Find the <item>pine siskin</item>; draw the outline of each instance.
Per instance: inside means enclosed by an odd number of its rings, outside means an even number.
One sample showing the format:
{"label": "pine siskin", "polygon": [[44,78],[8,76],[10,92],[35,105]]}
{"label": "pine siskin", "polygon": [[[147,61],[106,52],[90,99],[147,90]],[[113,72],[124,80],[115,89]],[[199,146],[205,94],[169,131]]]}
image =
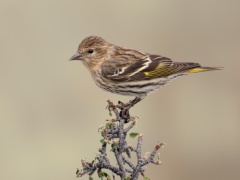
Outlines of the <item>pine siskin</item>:
{"label": "pine siskin", "polygon": [[177,77],[191,73],[201,72],[215,70],[220,70],[223,68],[217,67],[202,67],[199,63],[185,62],[174,62],[167,57],[145,53],[136,50],[120,47],[109,43],[102,38],[97,36],[89,36],[82,41],[79,46],[76,54],[71,57],[70,60],[82,60],[83,64],[88,68],[97,86],[107,91],[118,94],[124,95],[135,96],[135,99],[131,103],[132,106],[144,98],[148,94],[158,89]]}

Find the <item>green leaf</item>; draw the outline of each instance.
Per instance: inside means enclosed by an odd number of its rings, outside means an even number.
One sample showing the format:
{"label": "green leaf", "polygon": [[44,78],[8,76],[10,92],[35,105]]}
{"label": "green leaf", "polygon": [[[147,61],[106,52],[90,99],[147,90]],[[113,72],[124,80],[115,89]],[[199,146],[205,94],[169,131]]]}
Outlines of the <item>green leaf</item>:
{"label": "green leaf", "polygon": [[106,129],[110,129],[111,125],[111,123],[108,123],[105,125]]}
{"label": "green leaf", "polygon": [[160,143],[160,148],[164,148],[166,145],[166,143],[162,143],[164,142]]}
{"label": "green leaf", "polygon": [[104,136],[104,132],[102,130],[101,135],[103,138]]}
{"label": "green leaf", "polygon": [[119,145],[115,143],[115,144],[112,145],[112,149],[114,150],[118,148],[119,146]]}
{"label": "green leaf", "polygon": [[145,176],[144,175],[144,180],[150,180],[150,178],[149,178]]}
{"label": "green leaf", "polygon": [[134,138],[140,133],[133,132],[131,133],[130,134],[129,136],[132,138]]}
{"label": "green leaf", "polygon": [[77,168],[76,172],[76,176],[78,174],[80,170]]}
{"label": "green leaf", "polygon": [[99,141],[103,144],[105,141],[106,140],[102,139]]}
{"label": "green leaf", "polygon": [[112,124],[112,127],[116,127],[116,123],[114,121]]}
{"label": "green leaf", "polygon": [[106,173],[106,172],[102,172],[104,177],[110,176]]}
{"label": "green leaf", "polygon": [[94,179],[90,176],[89,175],[89,180],[93,180]]}
{"label": "green leaf", "polygon": [[106,172],[102,172],[102,170],[99,174],[99,176],[101,179],[102,180],[103,180],[103,177],[110,177]]}
{"label": "green leaf", "polygon": [[157,158],[159,161],[160,159],[160,153],[158,153]]}

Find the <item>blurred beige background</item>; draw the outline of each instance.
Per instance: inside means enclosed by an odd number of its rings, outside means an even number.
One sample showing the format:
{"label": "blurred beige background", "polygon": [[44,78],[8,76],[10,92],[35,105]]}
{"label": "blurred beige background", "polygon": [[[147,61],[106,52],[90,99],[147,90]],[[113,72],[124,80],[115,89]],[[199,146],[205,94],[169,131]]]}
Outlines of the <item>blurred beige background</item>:
{"label": "blurred beige background", "polygon": [[[42,1],[36,1],[0,0],[0,84],[0,145],[0,179],[9,180],[19,179],[24,180],[74,180],[76,168],[80,167],[80,161],[83,156],[91,160],[100,145],[99,141],[100,136],[97,132],[98,127],[109,117],[106,108],[106,99],[127,101],[133,97],[124,97],[108,93],[101,90],[95,85],[85,67],[79,62],[71,62],[67,60],[75,53],[80,41],[88,35],[98,35],[115,44],[169,57],[177,61],[195,61],[207,66],[222,66],[226,68],[222,71],[195,74],[180,78],[150,96],[133,108],[132,114],[140,117],[137,127],[132,130],[144,133],[144,151],[151,151],[156,142],[162,141],[168,144],[161,152],[162,166],[149,165],[146,175],[152,179],[173,180],[240,180],[240,174],[240,20],[240,0],[221,1],[215,0],[206,0],[198,1],[184,0],[112,1],[108,0],[100,1],[78,0],[58,1],[54,0]],[[89,179],[86,175],[83,179]]]}

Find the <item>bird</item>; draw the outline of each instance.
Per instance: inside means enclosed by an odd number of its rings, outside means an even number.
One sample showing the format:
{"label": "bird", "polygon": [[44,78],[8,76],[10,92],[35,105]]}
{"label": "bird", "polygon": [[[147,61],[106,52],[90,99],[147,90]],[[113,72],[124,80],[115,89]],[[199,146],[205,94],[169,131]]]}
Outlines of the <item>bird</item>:
{"label": "bird", "polygon": [[193,73],[224,69],[221,67],[206,67],[194,62],[175,62],[169,58],[164,56],[147,53],[136,50],[118,46],[108,42],[100,36],[89,36],[82,40],[78,47],[77,52],[69,60],[80,60],[86,67],[90,71],[91,75],[97,86],[106,91],[120,95],[133,96],[136,98],[130,101],[130,106],[132,106],[144,99],[149,94],[155,91],[177,78],[181,76]]}

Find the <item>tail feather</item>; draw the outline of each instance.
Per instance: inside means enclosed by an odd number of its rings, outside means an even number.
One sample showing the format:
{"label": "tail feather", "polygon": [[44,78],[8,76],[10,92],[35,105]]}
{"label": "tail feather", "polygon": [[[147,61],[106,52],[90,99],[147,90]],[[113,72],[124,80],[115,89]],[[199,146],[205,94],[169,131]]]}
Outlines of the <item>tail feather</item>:
{"label": "tail feather", "polygon": [[195,73],[208,71],[217,70],[221,70],[224,68],[222,67],[203,67],[199,66],[201,67],[197,67],[186,70],[185,72],[190,73]]}

